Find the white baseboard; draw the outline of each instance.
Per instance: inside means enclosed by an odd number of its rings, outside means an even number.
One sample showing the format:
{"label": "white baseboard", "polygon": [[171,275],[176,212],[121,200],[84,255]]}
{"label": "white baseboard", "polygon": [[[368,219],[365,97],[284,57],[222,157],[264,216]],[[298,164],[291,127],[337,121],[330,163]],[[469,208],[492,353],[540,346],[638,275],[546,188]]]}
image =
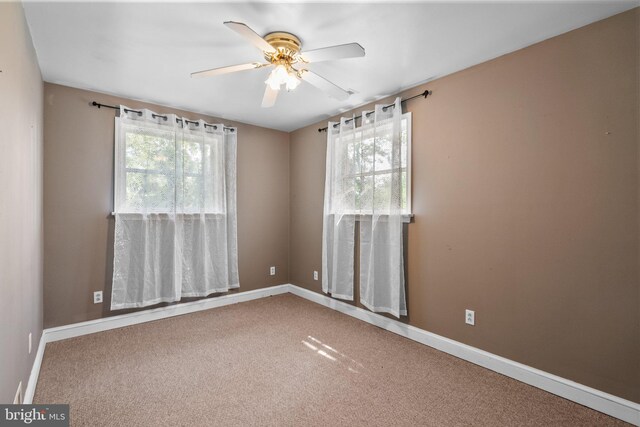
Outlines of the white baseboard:
{"label": "white baseboard", "polygon": [[23,402],[22,382],[21,380],[18,385],[18,387],[14,397],[13,404],[22,404]]}
{"label": "white baseboard", "polygon": [[426,331],[332,298],[294,285],[289,285],[289,291],[293,294],[333,309],[386,330],[465,360],[588,407],[636,425],[640,425],[640,404],[635,403],[598,390],[476,348]]}
{"label": "white baseboard", "polygon": [[46,343],[45,338],[45,333],[44,330],[40,338],[37,350],[32,368],[24,395],[23,400],[23,404],[32,404],[36,386],[38,379],[43,358]]}
{"label": "white baseboard", "polygon": [[24,404],[32,403],[46,343],[79,336],[219,307],[279,294],[290,293],[330,308],[394,333],[515,379],[633,424],[640,426],[640,404],[635,403],[566,379],[458,342],[403,323],[309,290],[290,284],[285,284],[251,291],[237,293],[159,308],[88,321],[44,330],[40,342],[25,394]]}

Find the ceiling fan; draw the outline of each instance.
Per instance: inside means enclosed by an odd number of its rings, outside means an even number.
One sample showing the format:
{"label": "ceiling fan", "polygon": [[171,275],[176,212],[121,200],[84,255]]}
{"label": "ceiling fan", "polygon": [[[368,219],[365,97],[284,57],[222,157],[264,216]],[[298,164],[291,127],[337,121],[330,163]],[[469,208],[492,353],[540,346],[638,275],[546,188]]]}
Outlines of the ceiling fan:
{"label": "ceiling fan", "polygon": [[295,35],[285,32],[273,32],[261,37],[249,27],[243,23],[228,21],[223,23],[262,51],[266,62],[256,62],[211,69],[192,73],[191,77],[206,77],[252,69],[275,66],[266,82],[266,88],[261,107],[270,107],[274,105],[280,89],[283,84],[288,91],[294,90],[302,80],[324,91],[330,96],[339,100],[346,100],[352,94],[304,67],[307,63],[365,56],[364,48],[357,43],[351,43],[322,48],[301,52],[301,41]]}

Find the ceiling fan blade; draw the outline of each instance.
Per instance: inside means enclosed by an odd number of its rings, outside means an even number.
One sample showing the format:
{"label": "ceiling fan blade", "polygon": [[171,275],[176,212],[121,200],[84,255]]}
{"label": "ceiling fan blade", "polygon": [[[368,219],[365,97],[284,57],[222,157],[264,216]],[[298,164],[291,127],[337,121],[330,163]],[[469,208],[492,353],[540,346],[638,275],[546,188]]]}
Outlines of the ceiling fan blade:
{"label": "ceiling fan blade", "polygon": [[346,58],[361,57],[365,56],[365,51],[363,47],[357,43],[351,43],[340,45],[322,48],[300,53],[303,60],[310,63]]}
{"label": "ceiling fan blade", "polygon": [[307,70],[302,70],[301,76],[302,80],[307,82],[319,89],[325,92],[332,97],[339,100],[346,100],[350,95],[350,93],[341,88],[329,81],[315,73]]}
{"label": "ceiling fan blade", "polygon": [[243,37],[255,46],[264,52],[273,53],[277,50],[272,46],[265,40],[249,27],[246,24],[232,21],[228,21],[223,24]]}
{"label": "ceiling fan blade", "polygon": [[196,78],[209,77],[224,74],[253,69],[259,68],[271,65],[267,63],[256,63],[251,63],[229,66],[217,68],[191,73],[191,77],[198,77]]}
{"label": "ceiling fan blade", "polygon": [[275,90],[271,88],[271,86],[267,84],[266,87],[262,103],[262,108],[267,108],[271,107],[275,104],[279,91],[280,90]]}

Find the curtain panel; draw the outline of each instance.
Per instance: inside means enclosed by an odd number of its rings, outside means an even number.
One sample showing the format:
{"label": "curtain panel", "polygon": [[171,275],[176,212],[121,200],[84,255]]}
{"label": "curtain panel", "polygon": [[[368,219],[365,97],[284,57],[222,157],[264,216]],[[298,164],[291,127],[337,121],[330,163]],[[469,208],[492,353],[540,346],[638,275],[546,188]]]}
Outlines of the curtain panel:
{"label": "curtain panel", "polygon": [[389,313],[397,317],[407,314],[406,307],[403,251],[403,216],[407,202],[406,187],[407,179],[407,145],[403,144],[401,99],[397,98],[392,106],[377,105],[374,111],[363,111],[361,127],[355,127],[356,118],[342,118],[340,123],[329,122],[328,128],[323,227],[323,270],[322,290],[337,298],[353,301],[354,275],[355,223],[359,220],[359,268],[360,302],[372,311]]}
{"label": "curtain panel", "polygon": [[356,164],[354,156],[356,142],[355,127],[355,120],[342,118],[340,123],[329,122],[328,131],[323,223],[322,274],[322,291],[338,298],[353,301],[354,259],[355,237],[356,176]]}
{"label": "curtain panel", "polygon": [[121,106],[120,116],[115,118],[115,155],[114,198],[115,222],[113,279],[111,305],[113,310],[177,301],[184,297],[201,297],[239,287],[237,259],[236,187],[236,155],[237,133],[236,128],[226,128],[221,124],[210,124],[203,121],[190,121],[171,114],[160,115],[148,110],[135,111]]}

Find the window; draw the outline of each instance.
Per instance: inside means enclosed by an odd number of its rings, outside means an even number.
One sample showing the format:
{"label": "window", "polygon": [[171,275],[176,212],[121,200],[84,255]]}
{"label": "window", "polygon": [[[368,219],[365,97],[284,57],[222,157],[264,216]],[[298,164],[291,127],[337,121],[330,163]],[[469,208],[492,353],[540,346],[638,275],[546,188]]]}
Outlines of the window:
{"label": "window", "polygon": [[142,128],[138,126],[122,125],[121,130],[123,147],[121,152],[123,156],[118,163],[125,169],[121,175],[124,179],[119,183],[123,186],[115,191],[117,211],[130,213],[143,211],[160,212],[172,212],[175,208],[175,185],[176,181],[175,148],[175,133]]}
{"label": "window", "polygon": [[374,111],[362,112],[362,126],[355,127],[355,118],[341,118],[339,126],[330,122],[328,127],[323,228],[322,263],[323,275],[322,290],[334,297],[349,300],[354,300],[354,274],[356,241],[359,254],[359,267],[360,303],[372,311],[389,313],[398,316],[406,314],[406,302],[404,290],[403,243],[403,223],[410,220],[411,115],[402,113],[401,98],[397,97],[392,105],[375,105]]}
{"label": "window", "polygon": [[236,186],[236,171],[237,133],[235,128],[177,117],[173,114],[160,114],[144,109],[139,111],[120,106],[120,116],[115,119],[114,209],[115,218],[113,276],[111,302],[111,310],[146,306],[164,302],[178,301],[183,297],[198,297],[223,292],[239,287],[237,255]]}
{"label": "window", "polygon": [[179,129],[179,133],[172,129],[163,129],[158,126],[147,126],[136,123],[120,123],[116,147],[117,154],[116,165],[114,200],[116,211],[123,213],[170,213],[174,212],[189,213],[220,213],[225,211],[224,148],[221,135],[204,133],[191,134],[188,129]]}
{"label": "window", "polygon": [[[333,172],[339,175],[333,180],[335,187],[331,203],[331,212],[350,213],[364,215],[386,211],[393,197],[399,197],[403,214],[410,215],[411,209],[411,113],[404,113],[401,119],[400,169],[392,169],[393,158],[391,138],[392,126],[391,119],[376,124],[376,126],[366,124],[351,131],[337,133],[332,145],[342,152],[334,154],[338,167]],[[392,180],[399,170],[401,186],[399,195],[392,194]]]}

